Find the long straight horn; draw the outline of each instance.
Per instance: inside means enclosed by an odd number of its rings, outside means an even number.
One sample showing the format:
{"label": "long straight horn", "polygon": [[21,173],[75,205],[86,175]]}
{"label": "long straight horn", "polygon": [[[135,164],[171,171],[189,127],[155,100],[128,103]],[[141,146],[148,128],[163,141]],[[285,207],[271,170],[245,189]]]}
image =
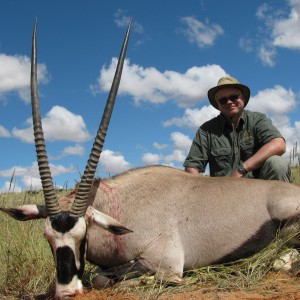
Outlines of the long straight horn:
{"label": "long straight horn", "polygon": [[119,58],[113,81],[99,128],[97,132],[93,146],[85,171],[78,188],[74,202],[71,209],[71,214],[75,216],[79,217],[84,215],[86,211],[89,193],[94,177],[102,150],[113,109],[119,85],[121,79],[122,71],[126,53],[129,38],[132,18],[129,23],[126,35],[123,44]]}
{"label": "long straight horn", "polygon": [[42,186],[47,210],[50,217],[57,214],[61,212],[58,201],[52,181],[46,150],[46,148],[42,126],[39,103],[38,94],[37,71],[37,61],[36,38],[36,21],[35,21],[33,34],[32,41],[32,47],[31,70],[31,95],[32,111],[33,123],[34,137],[37,157],[40,177],[42,182]]}

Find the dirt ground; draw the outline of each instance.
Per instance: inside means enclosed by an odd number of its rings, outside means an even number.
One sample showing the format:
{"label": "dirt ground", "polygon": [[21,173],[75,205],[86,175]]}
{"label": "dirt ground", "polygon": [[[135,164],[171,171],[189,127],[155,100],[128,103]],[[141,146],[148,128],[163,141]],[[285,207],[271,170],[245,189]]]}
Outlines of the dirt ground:
{"label": "dirt ground", "polygon": [[200,288],[196,290],[178,293],[171,293],[169,288],[167,294],[162,293],[160,296],[142,296],[137,293],[123,291],[118,288],[113,288],[101,290],[92,290],[82,295],[77,295],[74,300],[94,300],[98,299],[105,300],[138,300],[142,299],[179,300],[226,300],[268,300],[272,299],[279,300],[300,300],[300,276],[292,277],[282,273],[269,273],[265,280],[255,287],[249,289],[225,291],[212,288]]}

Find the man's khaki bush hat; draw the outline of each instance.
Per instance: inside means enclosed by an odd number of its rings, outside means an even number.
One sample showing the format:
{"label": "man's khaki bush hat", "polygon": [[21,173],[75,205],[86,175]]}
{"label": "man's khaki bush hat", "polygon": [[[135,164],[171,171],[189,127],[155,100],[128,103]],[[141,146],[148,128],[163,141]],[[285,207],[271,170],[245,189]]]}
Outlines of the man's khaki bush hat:
{"label": "man's khaki bush hat", "polygon": [[246,86],[242,84],[239,83],[237,79],[227,76],[229,77],[222,77],[218,82],[217,86],[216,86],[212,88],[208,91],[208,97],[210,102],[215,108],[219,110],[215,95],[218,90],[227,87],[234,87],[240,90],[241,90],[242,93],[244,97],[244,103],[245,103],[244,107],[246,107],[250,97],[250,89]]}

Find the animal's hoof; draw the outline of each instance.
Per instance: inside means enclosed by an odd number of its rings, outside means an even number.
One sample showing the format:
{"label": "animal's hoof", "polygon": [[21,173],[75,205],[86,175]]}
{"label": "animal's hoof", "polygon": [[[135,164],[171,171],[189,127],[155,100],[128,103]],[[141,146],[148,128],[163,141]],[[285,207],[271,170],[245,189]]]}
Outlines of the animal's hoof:
{"label": "animal's hoof", "polygon": [[97,274],[93,279],[92,287],[96,289],[101,289],[105,288],[110,287],[115,284],[114,280],[112,280],[107,277],[100,274]]}
{"label": "animal's hoof", "polygon": [[168,286],[175,286],[184,284],[185,281],[183,281],[185,280],[177,276],[173,278],[170,278],[168,282],[167,283]]}
{"label": "animal's hoof", "polygon": [[[284,255],[282,256],[274,262],[273,267],[276,271],[282,271],[286,273],[292,272],[290,273],[295,273],[295,267],[297,264],[299,268],[300,254],[296,249],[292,249]],[[299,274],[299,270],[298,268],[298,272]]]}

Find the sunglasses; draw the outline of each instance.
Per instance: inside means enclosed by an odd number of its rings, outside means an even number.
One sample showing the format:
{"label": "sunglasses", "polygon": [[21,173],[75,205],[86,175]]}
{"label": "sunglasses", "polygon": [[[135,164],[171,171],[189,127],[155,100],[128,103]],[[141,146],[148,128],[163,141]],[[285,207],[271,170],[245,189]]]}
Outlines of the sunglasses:
{"label": "sunglasses", "polygon": [[228,100],[232,101],[230,102],[235,102],[240,98],[238,97],[242,94],[240,93],[238,94],[233,94],[227,97],[223,97],[219,99],[216,99],[217,101],[220,105],[224,105],[227,104]]}

